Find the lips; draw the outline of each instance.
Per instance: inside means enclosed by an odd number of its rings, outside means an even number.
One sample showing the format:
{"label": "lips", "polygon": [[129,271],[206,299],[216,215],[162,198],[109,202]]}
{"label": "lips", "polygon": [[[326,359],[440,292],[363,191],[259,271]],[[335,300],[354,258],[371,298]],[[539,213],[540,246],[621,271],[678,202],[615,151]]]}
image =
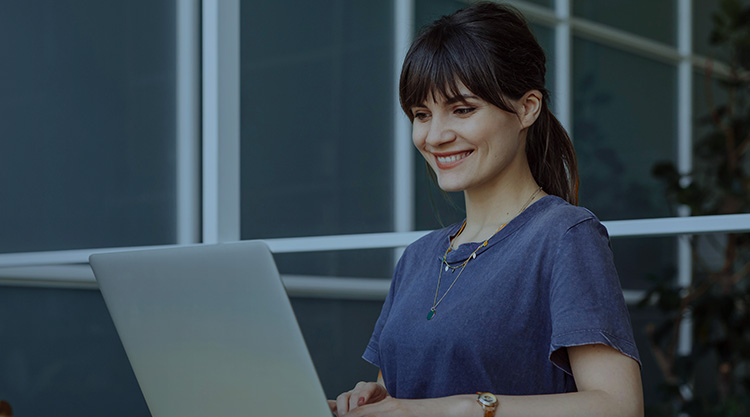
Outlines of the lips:
{"label": "lips", "polygon": [[473,152],[471,151],[462,152],[447,154],[434,154],[436,161],[438,169],[449,169],[454,167],[460,164],[467,157]]}

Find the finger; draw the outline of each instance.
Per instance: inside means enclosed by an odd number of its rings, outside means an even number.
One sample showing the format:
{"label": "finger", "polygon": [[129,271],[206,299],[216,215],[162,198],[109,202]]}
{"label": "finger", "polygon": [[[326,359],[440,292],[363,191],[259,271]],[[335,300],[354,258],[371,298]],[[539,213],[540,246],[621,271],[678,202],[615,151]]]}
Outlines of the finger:
{"label": "finger", "polygon": [[358,401],[359,405],[369,404],[381,401],[387,396],[387,392],[383,386],[378,383],[369,383],[367,387],[361,392],[360,397],[362,397]]}
{"label": "finger", "polygon": [[351,392],[347,392],[339,395],[336,400],[336,405],[338,416],[344,416],[349,410],[349,401]]}
{"label": "finger", "polygon": [[349,401],[348,406],[348,410],[352,410],[366,403],[367,383],[362,381],[361,381],[356,384],[354,388],[350,393]]}
{"label": "finger", "polygon": [[393,413],[388,412],[388,410],[383,408],[381,404],[377,403],[375,404],[367,404],[349,411],[351,412],[345,416],[348,417],[377,417],[375,416],[388,417],[393,416]]}
{"label": "finger", "polygon": [[328,405],[331,412],[338,416],[337,409],[337,404],[335,400],[327,400]]}
{"label": "finger", "polygon": [[365,400],[363,396],[362,395],[361,391],[353,391],[349,399],[348,406],[348,410],[352,410],[360,406],[365,404]]}

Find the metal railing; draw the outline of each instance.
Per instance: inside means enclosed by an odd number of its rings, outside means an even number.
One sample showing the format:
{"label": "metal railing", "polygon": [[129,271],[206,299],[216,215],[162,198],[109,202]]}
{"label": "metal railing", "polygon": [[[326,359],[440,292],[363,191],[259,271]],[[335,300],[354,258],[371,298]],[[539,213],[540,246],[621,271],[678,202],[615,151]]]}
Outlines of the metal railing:
{"label": "metal railing", "polygon": [[[155,246],[87,249],[63,251],[0,254],[0,284],[7,285],[40,286],[60,288],[96,288],[96,282],[88,264],[90,254],[117,251],[150,249],[185,246],[190,245],[161,245]],[[661,218],[654,219],[609,221],[603,222],[612,238],[641,238],[716,233],[750,233],[750,214],[729,215]],[[383,249],[404,247],[430,232],[428,231],[400,233],[379,233],[344,235],[264,239],[274,254],[348,250]],[[362,299],[381,299],[386,296],[390,280],[388,276],[378,279],[368,278],[283,275],[283,280],[291,296],[324,298]],[[626,301],[633,302],[641,297],[641,291],[625,290]]]}

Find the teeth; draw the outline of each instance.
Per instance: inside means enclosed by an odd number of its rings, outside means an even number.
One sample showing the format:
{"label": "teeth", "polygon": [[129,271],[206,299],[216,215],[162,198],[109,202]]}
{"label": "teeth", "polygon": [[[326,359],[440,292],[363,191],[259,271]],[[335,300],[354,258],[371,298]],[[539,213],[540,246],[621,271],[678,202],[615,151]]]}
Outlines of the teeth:
{"label": "teeth", "polygon": [[457,161],[464,158],[465,157],[469,154],[467,151],[466,153],[458,154],[445,157],[437,157],[437,160],[442,163],[448,163]]}

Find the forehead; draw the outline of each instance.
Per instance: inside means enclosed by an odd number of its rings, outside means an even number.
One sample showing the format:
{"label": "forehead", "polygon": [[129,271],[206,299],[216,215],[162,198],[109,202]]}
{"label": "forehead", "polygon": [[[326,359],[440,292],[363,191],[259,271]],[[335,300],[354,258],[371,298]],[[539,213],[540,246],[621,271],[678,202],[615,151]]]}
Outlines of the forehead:
{"label": "forehead", "polygon": [[478,98],[474,93],[467,88],[464,84],[457,80],[453,85],[446,85],[442,88],[438,88],[437,86],[433,86],[428,90],[424,99],[421,103],[415,103],[416,106],[428,104],[439,104],[466,101],[467,98]]}

